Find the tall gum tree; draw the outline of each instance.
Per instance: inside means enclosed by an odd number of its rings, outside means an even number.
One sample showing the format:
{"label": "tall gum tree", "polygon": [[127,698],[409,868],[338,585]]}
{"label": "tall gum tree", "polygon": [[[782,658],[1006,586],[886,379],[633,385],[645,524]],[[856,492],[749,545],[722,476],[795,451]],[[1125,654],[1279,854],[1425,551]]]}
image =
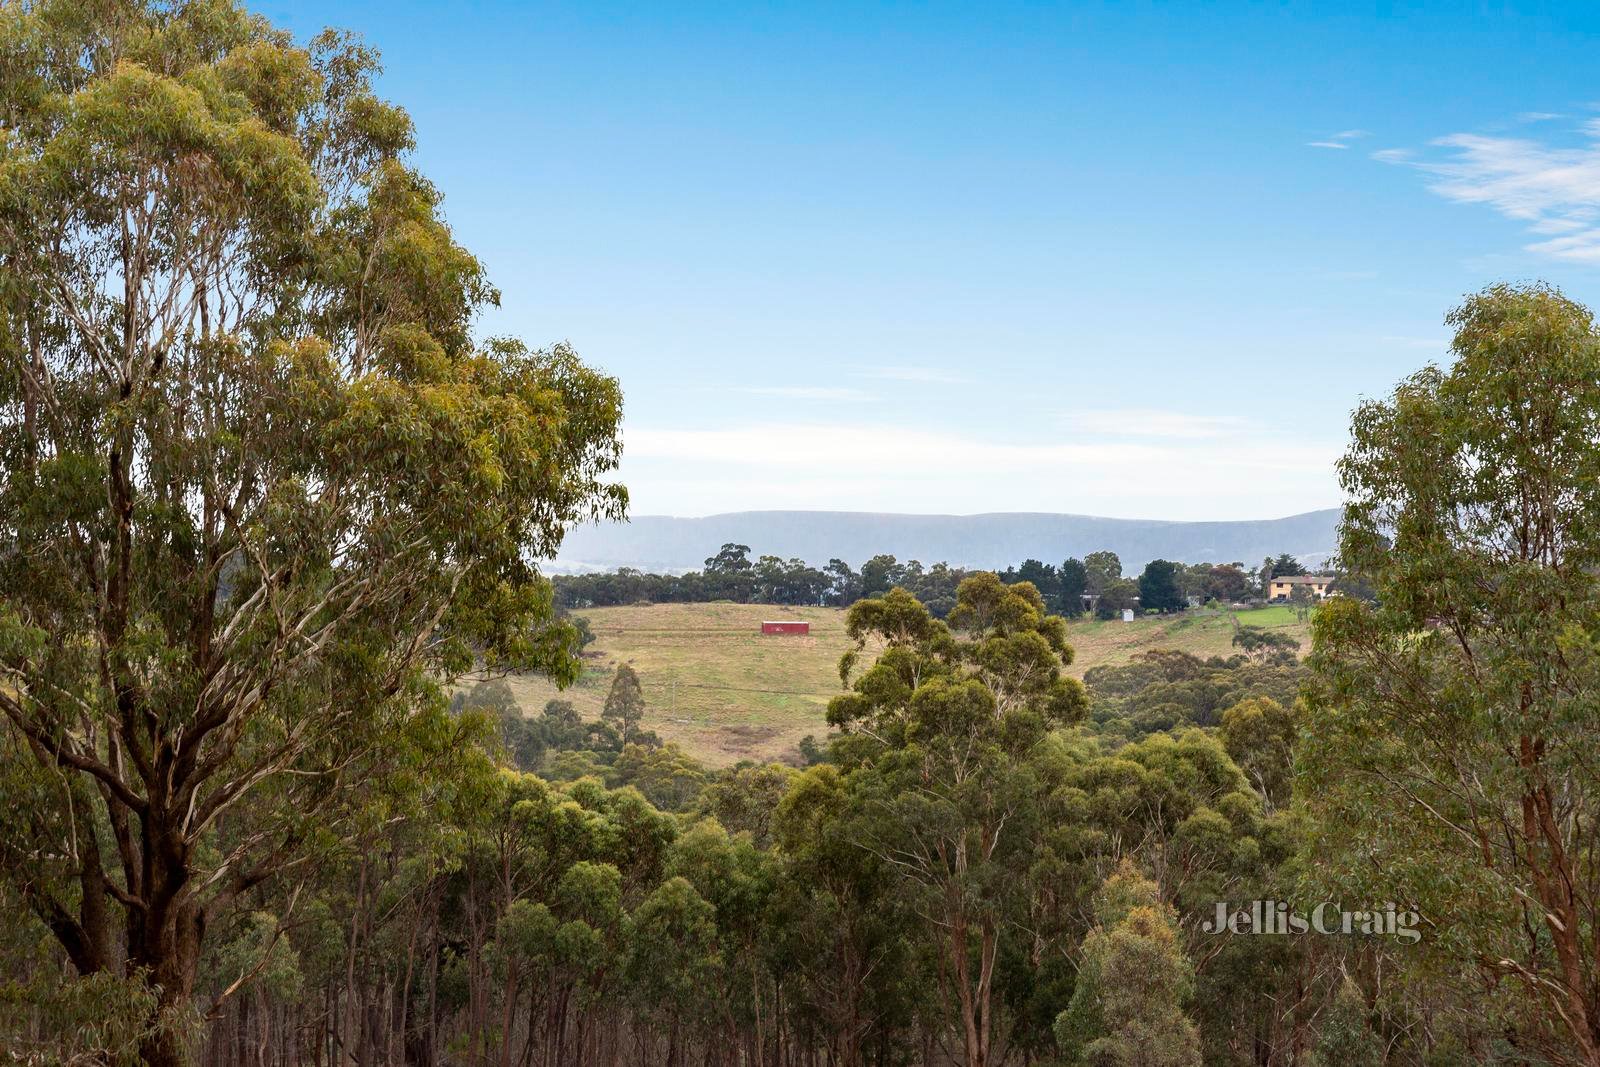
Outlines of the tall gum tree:
{"label": "tall gum tree", "polygon": [[[618,459],[619,387],[563,347],[533,352],[517,341],[474,342],[473,314],[496,297],[478,262],[451,238],[436,191],[407,162],[413,132],[405,113],[373,96],[374,56],[351,38],[327,32],[306,47],[225,0],[43,0],[0,7],[0,718],[4,759],[0,864],[81,973],[114,972],[151,984],[164,1022],[189,1009],[203,937],[242,892],[305,861],[313,842],[340,829],[334,813],[373,758],[419,716],[438,715],[439,682],[478,662],[574,677],[576,632],[553,616],[549,588],[533,561],[550,556],[570,522],[623,513],[626,493],[605,480]],[[182,1035],[161,1024],[142,1048],[148,1063],[180,1062]]]}
{"label": "tall gum tree", "polygon": [[[854,604],[847,615],[847,631],[857,644],[841,658],[840,673],[852,691],[829,702],[828,719],[843,732],[833,745],[834,758],[848,771],[847,788],[862,819],[859,846],[870,852],[894,881],[936,948],[936,972],[943,1005],[965,1067],[988,1067],[1004,1058],[1005,1040],[997,972],[1007,937],[1015,937],[1028,910],[1029,876],[1041,840],[1042,786],[1030,759],[1052,729],[1081,720],[1088,706],[1083,685],[1062,673],[1073,656],[1061,617],[1046,614],[1043,599],[1031,582],[1006,586],[991,572],[962,580],[948,624],[933,618],[903,587]],[[883,645],[876,662],[858,674],[859,653],[872,641]]]}
{"label": "tall gum tree", "polygon": [[1371,579],[1374,603],[1339,596],[1325,603],[1315,617],[1310,719],[1298,761],[1300,789],[1316,818],[1313,876],[1343,898],[1416,905],[1424,922],[1422,942],[1399,955],[1460,982],[1475,1014],[1499,1004],[1505,1033],[1519,1047],[1534,1046],[1553,1062],[1600,1064],[1600,808],[1600,435],[1600,340],[1589,312],[1551,288],[1496,286],[1469,299],[1448,319],[1456,329],[1451,368],[1428,367],[1402,382],[1390,398],[1363,404],[1354,415],[1351,446],[1338,468],[1347,499],[1341,536],[1342,565]]}

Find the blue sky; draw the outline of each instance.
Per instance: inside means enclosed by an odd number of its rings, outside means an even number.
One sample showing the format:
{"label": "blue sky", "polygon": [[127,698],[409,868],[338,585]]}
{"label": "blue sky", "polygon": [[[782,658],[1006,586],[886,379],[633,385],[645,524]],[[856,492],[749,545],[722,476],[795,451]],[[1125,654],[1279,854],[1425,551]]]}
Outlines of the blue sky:
{"label": "blue sky", "polygon": [[1339,503],[1332,470],[1352,406],[1447,351],[1443,314],[1465,294],[1497,280],[1548,279],[1586,303],[1600,296],[1600,88],[1594,72],[1600,12],[1586,6],[1374,5],[1329,14],[1330,5],[543,5],[268,1],[262,12],[304,36],[328,24],[356,30],[384,54],[383,92],[416,118],[420,166],[441,188],[458,237],[485,260],[504,300],[482,327],[542,344],[561,339],[622,380],[627,400],[624,471],[636,514],[699,515],[758,507],[919,512],[1052,511],[1170,519],[1266,518]]}

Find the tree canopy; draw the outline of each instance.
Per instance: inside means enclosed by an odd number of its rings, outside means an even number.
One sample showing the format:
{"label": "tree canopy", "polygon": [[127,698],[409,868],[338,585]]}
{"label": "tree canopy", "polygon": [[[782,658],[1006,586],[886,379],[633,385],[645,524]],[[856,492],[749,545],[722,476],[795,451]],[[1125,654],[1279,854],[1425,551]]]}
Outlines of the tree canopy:
{"label": "tree canopy", "polygon": [[1455,361],[1450,368],[1428,367],[1402,382],[1390,397],[1361,405],[1339,473],[1347,498],[1340,550],[1344,563],[1369,581],[1377,602],[1339,596],[1324,605],[1314,621],[1315,688],[1301,788],[1316,799],[1318,872],[1331,889],[1415,903],[1431,926],[1416,955],[1468,987],[1489,982],[1512,998],[1483,1003],[1521,1042],[1566,1060],[1600,1064],[1600,965],[1594,954],[1600,896],[1595,764],[1600,684],[1600,453],[1594,430],[1600,406],[1600,342],[1589,311],[1547,286],[1495,286],[1469,299],[1451,315]]}
{"label": "tree canopy", "polygon": [[[254,884],[305,861],[313,844],[342,825],[351,782],[422,757],[448,733],[437,683],[475,662],[575,678],[576,629],[554,617],[550,589],[531,561],[551,556],[570,522],[622,514],[626,493],[604,480],[619,456],[620,389],[564,346],[534,351],[515,339],[473,340],[474,313],[497,298],[479,262],[451,237],[436,190],[408,161],[413,129],[405,113],[374,95],[375,56],[350,38],[326,32],[306,47],[230,4],[81,3],[45,0],[0,15],[0,470],[0,708],[6,717],[6,794],[36,801],[7,814],[4,868],[83,974],[111,971],[150,981],[162,1019],[187,1008],[205,935]],[[180,1058],[164,1022],[143,1048],[151,1063]]]}
{"label": "tree canopy", "polygon": [[1145,610],[1155,610],[1163,613],[1180,610],[1188,604],[1180,584],[1181,565],[1169,561],[1157,559],[1148,563],[1141,574],[1138,582],[1140,607]]}

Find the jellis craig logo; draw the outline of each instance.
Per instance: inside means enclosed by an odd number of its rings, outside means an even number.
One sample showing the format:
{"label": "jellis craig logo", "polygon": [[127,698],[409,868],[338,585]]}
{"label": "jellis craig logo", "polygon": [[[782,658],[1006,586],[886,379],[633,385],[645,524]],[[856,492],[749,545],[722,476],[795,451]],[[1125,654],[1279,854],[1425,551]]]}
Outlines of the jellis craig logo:
{"label": "jellis craig logo", "polygon": [[1297,913],[1284,901],[1256,900],[1233,909],[1228,901],[1217,901],[1214,917],[1202,922],[1201,927],[1208,934],[1298,935],[1302,934],[1392,936],[1409,944],[1421,940],[1420,916],[1417,911],[1388,903],[1380,909],[1347,911],[1337,902],[1324,902],[1317,905],[1308,916]]}

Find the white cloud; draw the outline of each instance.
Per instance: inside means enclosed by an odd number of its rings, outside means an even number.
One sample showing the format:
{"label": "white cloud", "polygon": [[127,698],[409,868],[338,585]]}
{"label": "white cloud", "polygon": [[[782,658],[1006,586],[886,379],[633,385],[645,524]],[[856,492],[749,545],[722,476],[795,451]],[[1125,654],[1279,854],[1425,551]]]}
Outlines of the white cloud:
{"label": "white cloud", "polygon": [[797,386],[734,386],[732,391],[751,395],[784,399],[841,402],[858,402],[868,399],[868,395],[859,389],[843,387]]}
{"label": "white cloud", "polygon": [[900,365],[902,366],[884,366],[864,368],[855,372],[855,376],[874,379],[935,384],[970,384],[971,378],[937,367]]}
{"label": "white cloud", "polygon": [[1338,503],[1332,465],[1342,446],[1233,436],[1171,438],[1077,437],[1073,440],[1023,442],[869,424],[797,423],[702,430],[632,427],[626,430],[622,481],[634,488],[634,513],[690,515],[763,508],[813,508],[915,512],[1048,511],[1174,519],[1208,519],[1280,516]]}
{"label": "white cloud", "polygon": [[1070,411],[1063,414],[1063,421],[1070,428],[1090,434],[1138,437],[1205,439],[1237,434],[1250,424],[1241,416],[1196,414],[1167,410],[1130,408]]}
{"label": "white cloud", "polygon": [[1429,190],[1457,203],[1484,204],[1506,217],[1524,223],[1530,232],[1550,239],[1525,245],[1526,250],[1570,261],[1600,263],[1600,120],[1589,120],[1582,129],[1589,142],[1575,146],[1559,146],[1532,139],[1460,133],[1434,140],[1433,146],[1445,150],[1443,158],[1414,158],[1393,150],[1374,154],[1381,161],[1415,168],[1428,176]]}
{"label": "white cloud", "polygon": [[1368,136],[1368,131],[1360,129],[1348,129],[1329,135],[1324,139],[1307,142],[1308,146],[1327,149],[1337,149],[1341,150],[1349,148],[1348,141]]}
{"label": "white cloud", "polygon": [[1519,123],[1529,124],[1556,120],[1566,117],[1562,114],[1547,112],[1530,111],[1517,114],[1517,119]]}

